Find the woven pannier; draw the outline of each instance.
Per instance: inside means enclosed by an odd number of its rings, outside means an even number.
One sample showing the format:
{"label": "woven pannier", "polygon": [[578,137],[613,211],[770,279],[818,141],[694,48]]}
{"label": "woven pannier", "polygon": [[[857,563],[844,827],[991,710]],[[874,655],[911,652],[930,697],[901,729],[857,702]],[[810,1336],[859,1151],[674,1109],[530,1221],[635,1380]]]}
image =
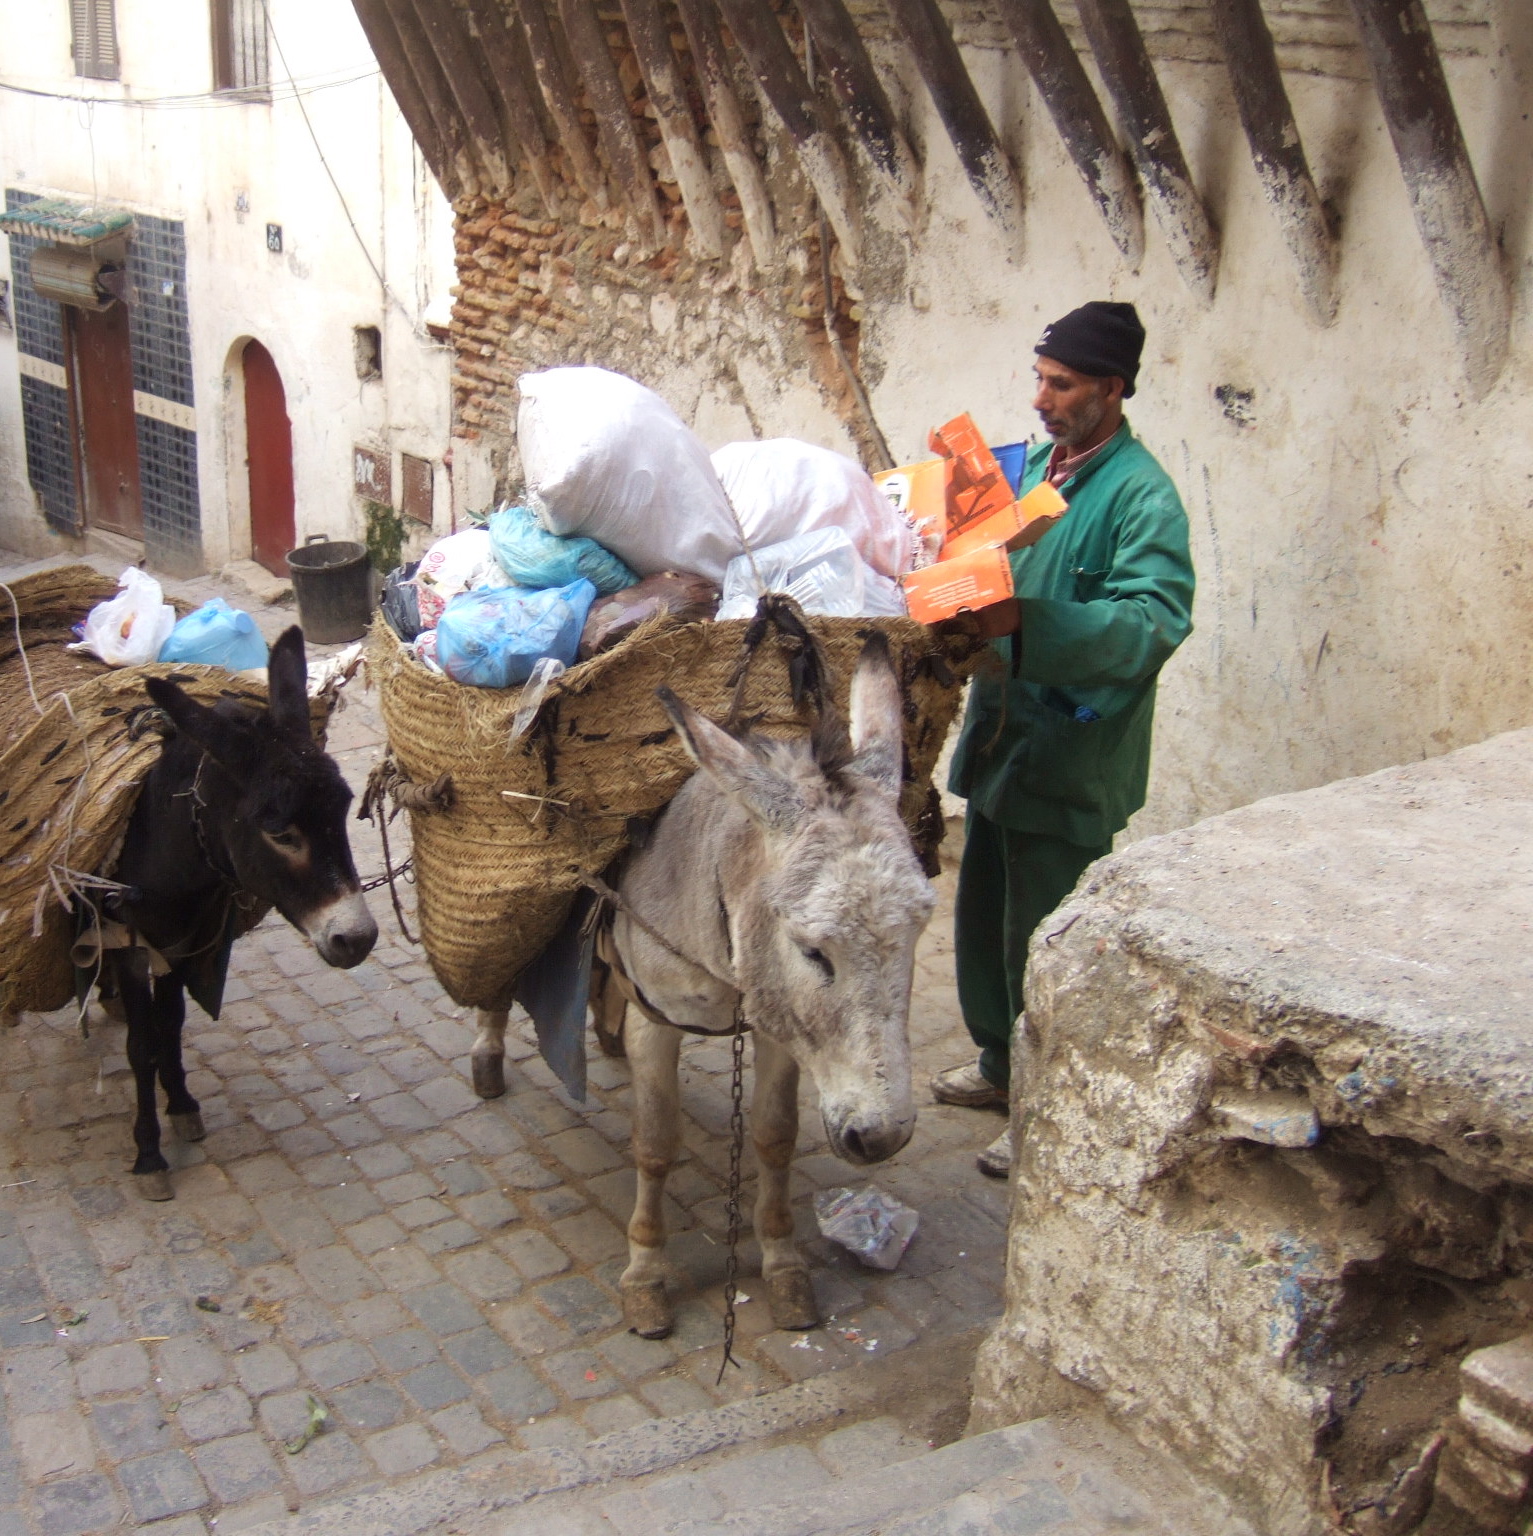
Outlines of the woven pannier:
{"label": "woven pannier", "polygon": [[[196,700],[210,706],[227,697],[265,706],[266,688],[212,666],[172,664],[113,669],[91,656],[66,650],[72,628],[96,603],[114,595],[118,584],[88,566],[74,564],[20,578],[0,592],[0,1024],[14,1023],[19,1012],[55,1010],[72,1000],[74,980],[69,955],[74,923],[67,903],[79,876],[110,875],[144,778],[160,756],[165,736],[146,725],[153,708],[143,682],[152,675],[171,678]],[[311,700],[311,719],[321,740],[334,693]]]}
{"label": "woven pannier", "polygon": [[694,770],[655,693],[663,684],[710,719],[781,737],[803,732],[813,723],[813,706],[794,689],[805,681],[804,626],[818,644],[828,691],[845,716],[853,671],[871,629],[886,636],[905,701],[906,778],[900,808],[919,850],[933,858],[943,825],[930,778],[959,701],[958,675],[973,644],[943,639],[925,626],[906,619],[808,618],[784,602],[792,615],[783,627],[752,620],[683,624],[656,618],[611,650],[566,671],[550,688],[531,728],[513,742],[511,732],[521,693],[460,686],[417,662],[381,619],[375,621],[368,653],[392,753],[406,781],[422,787],[449,775],[452,789],[446,809],[410,809],[421,938],[438,981],[458,1004],[492,1008],[508,1007],[518,976],[560,929],[584,877],[600,874],[625,850],[636,827],[662,810]]}

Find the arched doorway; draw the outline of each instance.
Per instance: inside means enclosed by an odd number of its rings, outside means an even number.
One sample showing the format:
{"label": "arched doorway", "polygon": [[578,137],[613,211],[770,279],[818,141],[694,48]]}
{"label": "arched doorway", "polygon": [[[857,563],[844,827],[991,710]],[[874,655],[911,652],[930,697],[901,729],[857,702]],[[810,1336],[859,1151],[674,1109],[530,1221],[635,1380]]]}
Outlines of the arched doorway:
{"label": "arched doorway", "polygon": [[284,577],[288,572],[285,556],[296,544],[291,431],[282,380],[268,349],[253,339],[243,348],[243,363],[252,558],[274,574]]}

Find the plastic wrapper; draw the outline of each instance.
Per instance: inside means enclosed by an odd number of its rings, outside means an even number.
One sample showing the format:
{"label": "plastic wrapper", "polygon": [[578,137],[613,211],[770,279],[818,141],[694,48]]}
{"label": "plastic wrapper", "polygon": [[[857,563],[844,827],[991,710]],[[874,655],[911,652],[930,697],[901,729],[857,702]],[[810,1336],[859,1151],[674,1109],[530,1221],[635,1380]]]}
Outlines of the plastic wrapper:
{"label": "plastic wrapper", "polygon": [[712,454],[712,463],[735,510],[744,538],[752,548],[777,544],[797,535],[837,527],[846,533],[864,561],[884,578],[896,578],[912,569],[919,544],[910,522],[896,510],[871,477],[854,461],[827,449],[791,439],[730,443]]}
{"label": "plastic wrapper", "polygon": [[400,639],[408,643],[413,641],[421,631],[418,592],[415,581],[421,562],[417,561],[394,569],[385,577],[380,602],[380,609],[386,621]]}
{"label": "plastic wrapper", "polygon": [[879,616],[904,613],[903,599],[893,589],[896,585],[865,564],[845,530],[828,528],[801,534],[781,543],[753,550],[753,556],[739,556],[727,567],[717,619],[751,618],[764,591],[785,593],[795,599],[806,614],[829,616]]}
{"label": "plastic wrapper", "polygon": [[530,729],[553,681],[567,670],[565,664],[555,657],[546,656],[535,663],[520,695],[508,739],[514,743]]}
{"label": "plastic wrapper", "polygon": [[742,545],[733,512],[703,443],[658,395],[628,377],[595,367],[566,367],[526,374],[519,379],[518,444],[526,479],[528,501],[541,524],[558,535],[582,534],[597,541],[641,576],[669,570],[696,571],[716,581]]}
{"label": "plastic wrapper", "polygon": [[194,663],[220,666],[232,672],[266,667],[268,658],[268,648],[250,613],[232,608],[222,597],[215,597],[177,623],[158,654],[158,661],[170,663]]}
{"label": "plastic wrapper", "polygon": [[81,639],[66,648],[88,652],[114,667],[145,665],[155,661],[176,624],[175,608],[164,602],[161,585],[137,567],[124,569],[116,596],[94,606],[84,620]]}
{"label": "plastic wrapper", "polygon": [[580,535],[562,536],[549,532],[526,506],[505,506],[489,518],[488,529],[497,560],[509,578],[521,587],[536,589],[564,586],[582,577],[590,580],[599,594],[612,594],[635,585],[640,579],[624,562],[592,539]]}
{"label": "plastic wrapper", "polygon": [[553,657],[567,665],[574,660],[579,639],[596,588],[582,577],[565,587],[533,592],[514,586],[467,591],[450,600],[436,626],[435,658],[444,674],[463,685],[501,689],[526,682],[540,658]]}
{"label": "plastic wrapper", "polygon": [[436,542],[421,560],[415,579],[420,625],[422,629],[432,628],[437,624],[448,602],[458,595],[472,590],[509,587],[513,584],[496,559],[488,530],[480,528],[470,528],[446,537]]}
{"label": "plastic wrapper", "polygon": [[612,648],[646,621],[667,613],[680,622],[694,622],[714,619],[721,595],[717,585],[705,577],[687,573],[665,572],[644,578],[638,584],[594,603],[586,622],[578,649],[579,660],[585,660]]}
{"label": "plastic wrapper", "polygon": [[854,1254],[867,1265],[882,1270],[895,1270],[918,1226],[918,1212],[872,1185],[858,1191],[845,1187],[828,1189],[814,1194],[813,1205],[821,1234]]}

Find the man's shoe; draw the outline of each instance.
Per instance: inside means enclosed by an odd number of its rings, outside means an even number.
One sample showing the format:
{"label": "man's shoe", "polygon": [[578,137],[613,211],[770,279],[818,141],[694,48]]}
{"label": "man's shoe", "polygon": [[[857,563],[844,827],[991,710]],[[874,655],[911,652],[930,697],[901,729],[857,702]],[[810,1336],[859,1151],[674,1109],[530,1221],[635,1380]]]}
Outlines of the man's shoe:
{"label": "man's shoe", "polygon": [[1009,1127],[977,1156],[977,1167],[981,1173],[994,1178],[1008,1178],[1011,1169],[1013,1154],[1011,1129]]}
{"label": "man's shoe", "polygon": [[1006,1107],[1008,1100],[1006,1091],[994,1085],[983,1075],[976,1061],[939,1072],[931,1080],[930,1086],[934,1097],[940,1103],[973,1108]]}

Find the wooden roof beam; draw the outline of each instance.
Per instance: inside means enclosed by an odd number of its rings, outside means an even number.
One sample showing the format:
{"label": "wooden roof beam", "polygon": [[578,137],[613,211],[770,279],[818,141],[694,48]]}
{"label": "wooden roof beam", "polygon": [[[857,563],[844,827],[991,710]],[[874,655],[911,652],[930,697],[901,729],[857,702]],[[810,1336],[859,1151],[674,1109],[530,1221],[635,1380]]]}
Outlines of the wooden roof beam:
{"label": "wooden roof beam", "polygon": [[1133,171],[1118,144],[1085,69],[1048,0],[999,0],[999,7],[1039,93],[1116,246],[1132,268],[1138,269],[1144,254],[1143,214]]}
{"label": "wooden roof beam", "polygon": [[416,18],[469,134],[477,156],[490,182],[482,191],[508,191],[512,182],[511,165],[515,163],[515,147],[504,144],[501,119],[479,70],[477,50],[473,49],[461,16],[447,0],[405,0]]}
{"label": "wooden roof beam", "polygon": [[599,209],[606,210],[610,201],[604,174],[586,137],[573,94],[542,0],[504,0],[520,23],[537,82],[574,176],[585,193]]}
{"label": "wooden roof beam", "polygon": [[1206,302],[1213,300],[1219,257],[1219,242],[1204,204],[1193,185],[1166,101],[1128,0],[1077,0],[1078,13],[1155,213],[1181,277],[1191,291]]}
{"label": "wooden roof beam", "polygon": [[462,172],[454,147],[439,126],[384,0],[353,0],[355,11],[375,57],[413,137],[441,187],[449,198],[455,198],[463,191]]}
{"label": "wooden roof beam", "polygon": [[702,253],[715,260],[724,256],[725,232],[723,214],[692,115],[686,89],[670,39],[669,26],[663,18],[657,0],[621,0],[637,62],[679,186],[695,242]]}
{"label": "wooden roof beam", "polygon": [[1422,0],[1352,0],[1376,88],[1402,171],[1415,219],[1460,351],[1471,395],[1478,400],[1489,392],[1504,369],[1509,347],[1510,299],[1506,278]]}
{"label": "wooden roof beam", "polygon": [[998,137],[968,73],[958,46],[936,0],[885,0],[891,16],[902,31],[968,179],[987,212],[999,228],[1012,256],[1021,257],[1025,201],[1018,174]]}
{"label": "wooden roof beam", "polygon": [[517,143],[545,208],[552,215],[557,215],[557,192],[548,158],[543,125],[535,106],[537,87],[524,37],[519,28],[493,0],[466,0],[473,29],[493,78],[510,154]]}

